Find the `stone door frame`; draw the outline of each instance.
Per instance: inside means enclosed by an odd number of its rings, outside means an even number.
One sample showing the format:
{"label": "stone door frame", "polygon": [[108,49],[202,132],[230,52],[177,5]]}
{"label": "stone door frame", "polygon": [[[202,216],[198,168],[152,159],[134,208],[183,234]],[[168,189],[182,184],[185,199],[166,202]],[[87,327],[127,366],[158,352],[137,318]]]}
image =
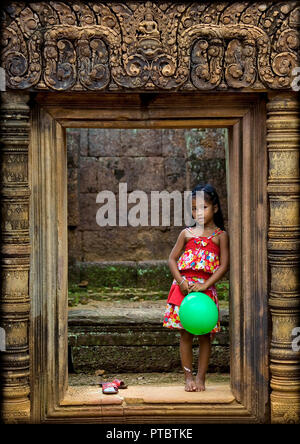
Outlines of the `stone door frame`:
{"label": "stone door frame", "polygon": [[[299,104],[296,91],[300,79],[293,69],[299,67],[299,6],[294,2],[188,2],[102,2],[98,0],[87,2],[13,2],[7,1],[3,8],[1,65],[5,72],[7,92],[1,94],[1,197],[2,255],[1,336],[5,335],[5,351],[2,355],[3,419],[7,422],[79,422],[136,422],[182,421],[182,414],[187,422],[300,422],[300,373],[297,334],[300,323],[299,296]],[[240,175],[230,178],[230,187],[243,203],[242,221],[238,217],[236,201],[229,198],[231,253],[232,318],[231,323],[233,392],[239,403],[224,407],[216,405],[209,410],[198,405],[183,408],[167,405],[155,411],[150,407],[69,406],[62,401],[66,386],[66,240],[66,179],[64,125],[100,126],[105,123],[109,127],[165,125],[226,125],[230,127],[231,165]],[[199,105],[188,101],[203,97],[207,107]],[[245,303],[234,306],[242,291]],[[250,240],[254,242],[248,252],[238,247],[249,245]],[[254,227],[248,222],[254,217],[256,221]]]}
{"label": "stone door frame", "polygon": [[[74,422],[82,420],[90,422],[131,422],[137,419],[142,422],[164,422],[167,416],[168,422],[175,423],[182,419],[182,405],[168,404],[142,406],[134,405],[85,405],[84,394],[76,406],[68,404],[67,361],[67,173],[65,127],[146,128],[227,127],[229,131],[228,176],[229,226],[231,259],[230,277],[231,385],[236,401],[230,405],[217,403],[208,409],[206,404],[194,404],[183,407],[186,422],[231,422],[233,417],[236,422],[267,422],[269,413],[268,348],[270,332],[268,328],[267,277],[267,196],[266,192],[267,164],[265,133],[266,94],[202,94],[131,94],[117,95],[79,93],[75,94],[59,94],[39,93],[34,99],[32,110],[29,170],[29,180],[31,192],[31,263],[30,270],[31,320],[30,348],[31,352],[31,406],[33,422]],[[260,168],[255,168],[258,161]]]}

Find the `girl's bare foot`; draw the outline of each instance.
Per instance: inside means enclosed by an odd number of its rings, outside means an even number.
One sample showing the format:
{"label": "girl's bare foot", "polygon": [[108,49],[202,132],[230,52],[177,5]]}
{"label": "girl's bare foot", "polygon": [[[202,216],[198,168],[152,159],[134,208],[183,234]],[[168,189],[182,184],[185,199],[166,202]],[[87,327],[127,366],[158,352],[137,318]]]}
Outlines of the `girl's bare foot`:
{"label": "girl's bare foot", "polygon": [[205,378],[201,378],[198,374],[196,377],[196,391],[205,391]]}
{"label": "girl's bare foot", "polygon": [[196,391],[196,386],[192,375],[186,375],[185,380],[185,391],[191,392],[192,391]]}

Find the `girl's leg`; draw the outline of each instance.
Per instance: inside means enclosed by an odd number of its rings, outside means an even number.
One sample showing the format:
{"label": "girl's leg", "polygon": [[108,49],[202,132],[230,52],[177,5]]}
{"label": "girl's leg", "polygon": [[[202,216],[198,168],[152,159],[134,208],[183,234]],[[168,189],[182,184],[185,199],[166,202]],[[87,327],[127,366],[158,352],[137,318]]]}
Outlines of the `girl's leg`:
{"label": "girl's leg", "polygon": [[185,376],[185,391],[196,391],[196,386],[193,378],[192,371],[192,359],[193,361],[192,349],[193,335],[185,330],[180,330],[181,335],[180,342],[180,351],[181,361],[183,368]]}
{"label": "girl's leg", "polygon": [[211,342],[210,333],[209,333],[205,335],[201,335],[198,337],[199,345],[198,371],[196,378],[196,391],[204,391],[205,389],[205,377],[207,370],[210,356],[211,348]]}

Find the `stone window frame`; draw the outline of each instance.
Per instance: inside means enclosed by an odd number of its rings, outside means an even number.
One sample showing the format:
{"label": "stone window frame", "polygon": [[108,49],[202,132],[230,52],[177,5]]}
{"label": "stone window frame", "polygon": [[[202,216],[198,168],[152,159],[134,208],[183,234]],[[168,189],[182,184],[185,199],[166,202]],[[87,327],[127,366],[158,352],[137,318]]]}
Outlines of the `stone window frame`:
{"label": "stone window frame", "polygon": [[[31,383],[30,389],[31,407],[31,421],[36,423],[71,422],[121,423],[126,422],[137,422],[173,423],[184,422],[267,422],[270,414],[268,353],[271,334],[269,326],[268,305],[267,237],[268,209],[267,182],[266,111],[266,93],[183,93],[138,94],[72,93],[39,93],[34,95],[32,103],[29,163],[31,258],[30,269],[30,331]],[[67,356],[67,194],[66,127],[111,128],[146,128],[227,127],[229,134],[228,165],[228,200],[230,251],[230,310],[231,388],[236,400],[230,404],[170,404],[102,405],[86,404],[84,396],[72,404],[68,403]]]}

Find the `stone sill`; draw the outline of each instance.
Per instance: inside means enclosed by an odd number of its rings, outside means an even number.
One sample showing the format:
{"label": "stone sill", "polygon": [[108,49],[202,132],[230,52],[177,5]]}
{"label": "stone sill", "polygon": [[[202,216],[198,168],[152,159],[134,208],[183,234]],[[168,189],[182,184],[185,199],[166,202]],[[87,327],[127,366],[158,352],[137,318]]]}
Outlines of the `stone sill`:
{"label": "stone sill", "polygon": [[102,393],[102,389],[91,386],[78,386],[68,387],[68,390],[61,404],[62,406],[69,405],[122,405],[122,406],[138,404],[225,404],[229,404],[235,401],[235,399],[228,383],[217,383],[211,384],[207,383],[205,392],[186,392],[183,385],[166,385],[162,386],[142,385],[131,386],[112,395],[106,395]]}

